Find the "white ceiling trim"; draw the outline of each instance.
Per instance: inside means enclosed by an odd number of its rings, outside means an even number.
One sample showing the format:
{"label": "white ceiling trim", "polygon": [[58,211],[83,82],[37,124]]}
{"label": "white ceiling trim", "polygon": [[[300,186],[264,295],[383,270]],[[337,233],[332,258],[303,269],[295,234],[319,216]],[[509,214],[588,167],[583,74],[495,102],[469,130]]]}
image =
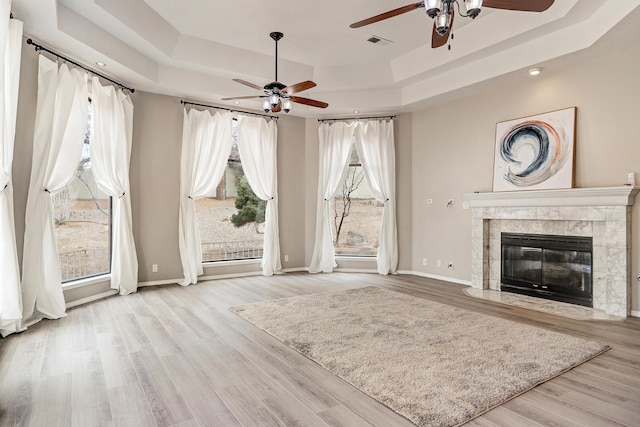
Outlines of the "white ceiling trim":
{"label": "white ceiling trim", "polygon": [[[487,10],[474,21],[458,17],[453,25],[456,36],[451,49],[430,49],[430,20],[417,11],[367,27],[362,31],[347,29],[348,23],[393,7],[404,5],[407,0],[354,0],[346,4],[339,0],[326,0],[324,4],[303,5],[295,0],[282,0],[281,11],[290,6],[293,16],[302,8],[314,8],[320,17],[325,16],[328,8],[335,8],[335,18],[323,23],[326,34],[319,33],[317,19],[313,16],[291,23],[295,35],[279,43],[278,80],[287,84],[309,79],[316,81],[318,86],[302,95],[328,102],[331,108],[323,110],[297,105],[291,114],[305,116],[318,116],[351,113],[355,109],[365,112],[396,112],[537,64],[546,62],[588,48],[640,5],[640,0],[611,1],[591,0],[557,0],[547,12],[535,13]],[[223,104],[221,97],[260,94],[230,80],[239,77],[262,86],[274,79],[273,41],[266,34],[254,43],[243,32],[253,13],[264,13],[270,8],[258,0],[243,0],[239,8],[254,6],[244,13],[226,10],[218,19],[213,35],[226,29],[225,41],[234,40],[234,45],[207,38],[207,20],[198,15],[199,11],[214,11],[229,5],[221,0],[186,0],[179,2],[167,0],[18,0],[14,2],[14,13],[25,22],[25,34],[83,63],[107,62],[105,73],[137,89]],[[389,46],[374,46],[362,39],[363,35],[368,34],[396,34],[399,41]],[[406,50],[408,36],[429,34],[421,46]],[[329,34],[340,36],[344,45],[324,46],[321,39]],[[243,107],[260,109],[259,102],[243,101]],[[316,56],[304,43],[321,47]],[[331,48],[343,62],[331,59]],[[348,58],[344,49],[352,49],[354,56]],[[222,18],[237,19],[233,22],[221,22]],[[199,27],[188,30],[190,23]],[[264,25],[260,20],[251,26]]]}

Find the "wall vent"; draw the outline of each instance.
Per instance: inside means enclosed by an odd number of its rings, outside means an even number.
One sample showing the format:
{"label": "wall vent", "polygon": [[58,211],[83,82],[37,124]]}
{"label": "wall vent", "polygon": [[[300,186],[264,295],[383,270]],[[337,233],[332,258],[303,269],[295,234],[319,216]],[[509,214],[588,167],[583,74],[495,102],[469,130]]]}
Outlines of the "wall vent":
{"label": "wall vent", "polygon": [[391,42],[393,41],[374,35],[373,35],[367,39],[368,42],[382,46],[388,45],[394,42]]}

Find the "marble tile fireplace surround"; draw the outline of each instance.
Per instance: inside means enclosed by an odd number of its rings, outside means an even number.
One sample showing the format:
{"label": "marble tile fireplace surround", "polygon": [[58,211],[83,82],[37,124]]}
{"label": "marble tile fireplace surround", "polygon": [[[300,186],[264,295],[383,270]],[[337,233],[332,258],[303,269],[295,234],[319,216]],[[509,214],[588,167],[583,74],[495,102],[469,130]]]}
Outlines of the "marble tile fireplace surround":
{"label": "marble tile fireplace surround", "polygon": [[608,314],[625,317],[629,315],[631,307],[631,209],[639,188],[625,187],[585,188],[466,194],[465,198],[469,201],[472,215],[472,287],[478,289],[489,289],[500,291],[501,255],[501,232],[562,235],[567,236],[587,236],[593,238],[593,308],[604,311]]}

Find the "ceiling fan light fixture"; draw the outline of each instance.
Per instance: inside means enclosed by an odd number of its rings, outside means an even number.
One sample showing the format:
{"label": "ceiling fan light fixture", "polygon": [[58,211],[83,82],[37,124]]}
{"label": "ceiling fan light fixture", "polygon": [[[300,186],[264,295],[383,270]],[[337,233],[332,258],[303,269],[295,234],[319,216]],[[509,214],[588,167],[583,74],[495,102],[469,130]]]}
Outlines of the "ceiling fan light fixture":
{"label": "ceiling fan light fixture", "polygon": [[276,108],[279,102],[279,97],[277,94],[273,94],[269,96],[269,103],[271,107],[272,108]]}
{"label": "ceiling fan light fixture", "polygon": [[263,110],[266,112],[264,113],[269,113],[271,109],[271,107],[270,103],[268,99],[265,99],[264,103],[263,101]]}
{"label": "ceiling fan light fixture", "polygon": [[482,4],[482,0],[465,0],[465,5],[467,12],[467,16],[472,17],[470,18],[474,19],[478,16],[481,11]]}
{"label": "ceiling fan light fixture", "polygon": [[290,99],[285,99],[285,101],[283,103],[283,109],[285,113],[289,113],[291,109],[292,105]]}
{"label": "ceiling fan light fixture", "polygon": [[425,0],[424,2],[427,15],[433,19],[437,17],[440,13],[443,8],[443,0]]}
{"label": "ceiling fan light fixture", "polygon": [[442,12],[435,19],[435,23],[436,31],[439,35],[443,36],[449,31],[451,23],[451,14]]}

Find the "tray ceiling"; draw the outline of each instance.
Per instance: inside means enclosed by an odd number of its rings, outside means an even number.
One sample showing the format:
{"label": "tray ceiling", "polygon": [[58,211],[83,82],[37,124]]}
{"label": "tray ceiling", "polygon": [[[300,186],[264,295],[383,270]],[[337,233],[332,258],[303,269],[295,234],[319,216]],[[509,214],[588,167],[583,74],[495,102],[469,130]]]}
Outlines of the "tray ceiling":
{"label": "tray ceiling", "polygon": [[[640,0],[618,2],[595,0],[557,0],[547,12],[531,13],[484,9],[476,20],[456,17],[451,50],[430,48],[432,21],[420,10],[357,29],[350,29],[349,24],[384,11],[407,4],[408,0],[326,0],[321,2],[237,0],[60,0],[13,0],[13,14],[24,22],[26,36],[92,67],[98,60],[108,65],[99,70],[139,90],[165,94],[222,105],[221,97],[252,95],[257,93],[230,80],[240,78],[261,86],[274,80],[274,45],[268,33],[281,30],[285,36],[279,43],[278,80],[289,85],[309,78],[319,85],[303,95],[330,103],[326,111],[297,104],[290,114],[309,117],[336,116],[358,110],[363,113],[390,113],[411,110],[447,100],[490,85],[497,78],[514,80],[527,78],[525,70],[532,66],[542,66],[551,70],[588,55],[600,55],[617,40],[640,40]],[[237,108],[260,109],[259,101],[243,101]],[[385,45],[371,43],[366,40],[374,35],[393,42]]]}

